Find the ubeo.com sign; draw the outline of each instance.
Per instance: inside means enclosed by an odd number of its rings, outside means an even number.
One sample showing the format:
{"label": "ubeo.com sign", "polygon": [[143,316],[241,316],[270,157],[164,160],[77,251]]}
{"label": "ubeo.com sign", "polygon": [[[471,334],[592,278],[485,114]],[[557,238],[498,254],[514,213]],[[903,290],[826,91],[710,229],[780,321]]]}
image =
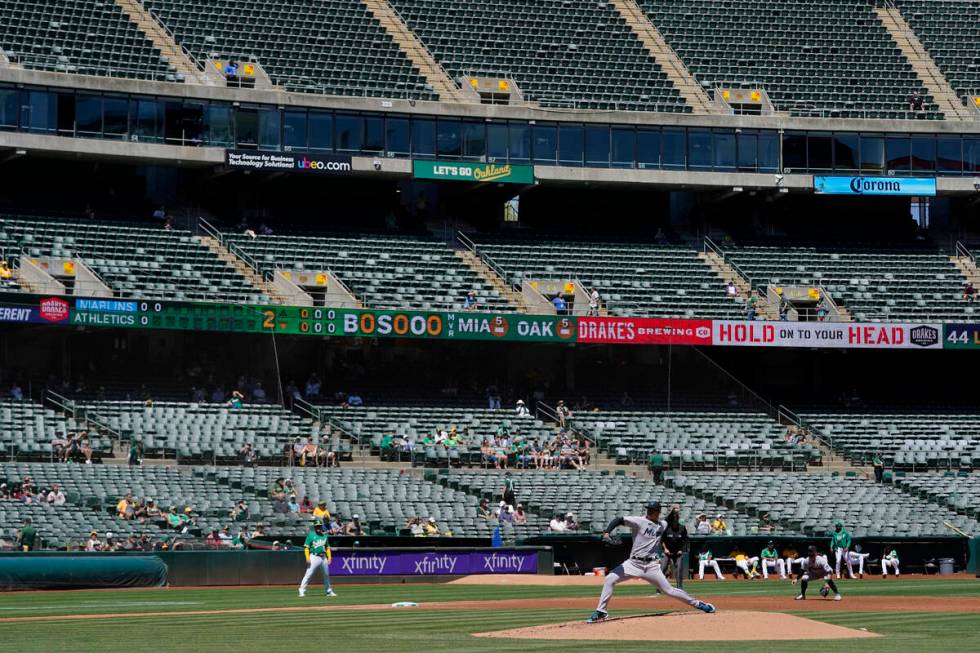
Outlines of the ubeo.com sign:
{"label": "ubeo.com sign", "polygon": [[263,171],[294,172],[301,172],[331,175],[349,175],[352,171],[352,160],[350,156],[320,153],[314,154],[299,154],[266,152],[243,150],[226,150],[225,163],[229,168]]}

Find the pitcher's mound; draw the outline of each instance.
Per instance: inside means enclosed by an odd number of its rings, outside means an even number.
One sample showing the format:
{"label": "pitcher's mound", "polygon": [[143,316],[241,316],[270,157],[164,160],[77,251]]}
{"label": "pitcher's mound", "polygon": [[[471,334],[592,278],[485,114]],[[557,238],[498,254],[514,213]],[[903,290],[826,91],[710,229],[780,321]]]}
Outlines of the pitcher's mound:
{"label": "pitcher's mound", "polygon": [[716,641],[799,640],[878,637],[874,633],[837,626],[787,614],[745,611],[723,611],[710,615],[688,612],[667,613],[659,615],[613,619],[595,624],[586,624],[579,621],[481,633],[475,636],[506,638],[558,640]]}

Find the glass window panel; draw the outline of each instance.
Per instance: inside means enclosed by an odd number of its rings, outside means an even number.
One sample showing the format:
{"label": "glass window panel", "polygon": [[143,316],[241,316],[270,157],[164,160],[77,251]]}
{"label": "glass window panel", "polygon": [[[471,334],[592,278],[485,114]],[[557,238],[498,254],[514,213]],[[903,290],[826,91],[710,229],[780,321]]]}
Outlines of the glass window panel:
{"label": "glass window panel", "polygon": [[808,136],[808,167],[812,170],[830,170],[833,166],[833,140],[831,134],[811,132]]}
{"label": "glass window panel", "polygon": [[365,135],[361,150],[373,153],[380,153],[384,151],[385,141],[385,135],[384,118],[379,116],[369,116],[364,118],[365,131]]}
{"label": "glass window panel", "polygon": [[780,168],[779,161],[780,152],[779,151],[780,142],[778,133],[774,132],[762,132],[759,136],[758,163],[760,172],[779,172]]}
{"label": "glass window panel", "polygon": [[506,161],[508,156],[509,129],[507,123],[491,123],[487,125],[487,156],[489,162]]}
{"label": "glass window panel", "polygon": [[0,129],[16,129],[18,125],[18,116],[20,109],[20,90],[13,88],[0,87]]}
{"label": "glass window panel", "polygon": [[801,132],[786,132],[783,136],[782,140],[783,148],[783,171],[787,173],[800,172],[807,170],[807,141],[806,134]]}
{"label": "glass window panel", "polygon": [[859,136],[855,133],[834,133],[834,166],[836,170],[847,171],[855,171],[859,169]]}
{"label": "glass window panel", "polygon": [[210,146],[229,147],[233,145],[233,106],[222,103],[213,103],[208,105],[205,116],[205,143]]}
{"label": "glass window panel", "polygon": [[908,172],[910,168],[910,141],[909,137],[895,136],[889,136],[885,142],[885,151],[887,170],[891,172]]}
{"label": "glass window panel", "polygon": [[958,137],[939,137],[937,140],[937,170],[941,172],[952,173],[958,173],[963,170],[962,139]]}
{"label": "glass window panel", "polygon": [[583,161],[584,153],[584,131],[581,125],[563,125],[559,126],[559,164],[566,165],[581,166]]}
{"label": "glass window panel", "polygon": [[88,94],[78,94],[76,102],[76,118],[77,126],[76,131],[79,136],[100,136],[102,129],[102,100],[101,96]]}
{"label": "glass window panel", "polygon": [[737,167],[739,171],[755,171],[757,168],[759,138],[757,132],[744,132],[737,134]]}
{"label": "glass window panel", "polygon": [[686,153],[685,134],[684,130],[676,129],[664,129],[662,132],[662,166],[666,169],[681,169],[685,168]]}
{"label": "glass window panel", "polygon": [[[614,167],[632,168],[636,155],[635,149],[636,145],[636,131],[630,127],[624,128],[613,128],[611,134],[611,162]],[[656,132],[656,156],[658,160],[654,165],[659,165],[659,132]]]}
{"label": "glass window panel", "polygon": [[74,93],[57,93],[57,134],[72,137],[75,131],[75,106],[76,100]]}
{"label": "glass window panel", "polygon": [[[256,109],[244,108],[239,108],[236,113],[237,141],[237,146],[241,148],[250,149],[255,149],[258,144],[258,117]],[[168,105],[167,119],[168,125],[168,141],[171,139],[169,126],[170,122],[170,106]]]}
{"label": "glass window panel", "polygon": [[712,165],[712,137],[711,132],[702,130],[690,130],[688,133],[687,150],[688,158],[688,168],[692,170],[710,170]]}
{"label": "glass window panel", "polygon": [[885,168],[885,153],[884,138],[880,136],[861,136],[860,143],[861,171],[883,172]]}
{"label": "glass window panel", "polygon": [[435,154],[435,130],[436,126],[434,120],[429,120],[414,118],[412,120],[412,152],[416,155],[428,155],[430,156]]}
{"label": "glass window panel", "polygon": [[437,121],[437,154],[441,157],[443,156],[456,158],[461,157],[462,151],[461,125],[460,121],[445,120],[441,119]]}
{"label": "glass window panel", "polygon": [[308,146],[311,151],[332,151],[334,146],[333,114],[328,112],[310,111],[308,117],[309,141]]}
{"label": "glass window panel", "polygon": [[724,171],[734,171],[736,162],[735,134],[731,131],[713,131],[713,165],[715,170]]}
{"label": "glass window panel", "polygon": [[336,149],[339,151],[356,152],[362,149],[364,123],[364,117],[344,114],[338,114],[335,119],[336,133]]}
{"label": "glass window panel", "polygon": [[585,155],[586,165],[595,166],[608,167],[610,158],[610,127],[607,125],[590,125],[585,127]]}
{"label": "glass window panel", "polygon": [[913,171],[935,171],[936,145],[935,138],[931,136],[913,136],[911,139],[911,166]]}
{"label": "glass window panel", "polygon": [[980,173],[980,138],[974,138],[972,139],[963,139],[963,145],[964,153],[963,157],[964,163],[964,171],[969,172],[976,172]]}
{"label": "glass window panel", "polygon": [[204,118],[207,107],[206,103],[192,102],[186,102],[183,106],[181,112],[181,121],[183,129],[184,139],[184,145],[197,145],[203,142],[205,135],[205,122]]}
{"label": "glass window panel", "polygon": [[103,102],[103,132],[105,137],[124,138],[128,131],[128,103],[125,98],[116,96],[106,96]]}
{"label": "glass window panel", "polygon": [[546,163],[555,163],[557,156],[557,129],[554,125],[548,124],[539,124],[533,126],[533,157],[535,162]]}
{"label": "glass window panel", "polygon": [[130,103],[131,121],[131,132],[130,139],[134,141],[151,142],[162,142],[164,134],[164,106],[163,102],[148,98],[135,98]]}
{"label": "glass window panel", "polygon": [[483,160],[486,156],[486,125],[482,122],[467,121],[462,124],[463,148],[463,156],[469,159]]}
{"label": "glass window panel", "polygon": [[388,116],[385,121],[385,128],[386,132],[385,143],[385,147],[386,151],[389,156],[406,156],[410,154],[410,122],[408,118],[392,117]]}
{"label": "glass window panel", "polygon": [[287,152],[298,150],[305,150],[307,147],[307,112],[303,110],[288,110],[283,112],[283,150]]}
{"label": "glass window panel", "polygon": [[531,161],[531,126],[526,123],[515,123],[508,124],[509,140],[509,161],[514,162],[522,163]]}
{"label": "glass window panel", "polygon": [[36,90],[26,91],[27,103],[22,109],[21,126],[26,128],[33,132],[47,133],[55,131],[57,126],[56,114],[57,102],[55,94],[46,91]]}

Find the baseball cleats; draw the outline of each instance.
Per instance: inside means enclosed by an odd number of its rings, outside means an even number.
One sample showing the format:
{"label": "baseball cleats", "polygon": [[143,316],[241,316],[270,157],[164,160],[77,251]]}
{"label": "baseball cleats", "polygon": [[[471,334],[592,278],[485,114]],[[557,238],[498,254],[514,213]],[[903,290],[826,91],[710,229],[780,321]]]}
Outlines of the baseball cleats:
{"label": "baseball cleats", "polygon": [[299,589],[299,591],[298,593],[300,598],[304,597],[306,592],[305,591],[304,589]]}
{"label": "baseball cleats", "polygon": [[604,621],[608,618],[608,613],[601,611],[597,610],[584,622],[589,624],[596,623]]}
{"label": "baseball cleats", "polygon": [[834,601],[840,601],[842,600],[842,596],[840,594],[836,594],[834,598]]}
{"label": "baseball cleats", "polygon": [[702,601],[698,601],[694,607],[706,613],[710,614],[716,612],[716,608],[712,604]]}
{"label": "baseball cleats", "polygon": [[335,597],[338,595],[331,589],[327,589],[325,593],[326,597]]}
{"label": "baseball cleats", "polygon": [[805,596],[802,594],[801,594],[796,597],[795,596],[795,600],[805,600]]}

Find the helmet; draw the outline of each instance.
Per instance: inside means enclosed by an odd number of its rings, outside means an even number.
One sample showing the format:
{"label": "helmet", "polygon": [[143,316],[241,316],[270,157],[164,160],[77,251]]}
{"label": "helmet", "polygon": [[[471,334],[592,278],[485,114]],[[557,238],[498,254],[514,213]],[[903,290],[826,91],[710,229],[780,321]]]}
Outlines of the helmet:
{"label": "helmet", "polygon": [[317,521],[313,524],[312,529],[315,531],[321,531],[323,527],[323,526],[322,522],[318,521]]}

